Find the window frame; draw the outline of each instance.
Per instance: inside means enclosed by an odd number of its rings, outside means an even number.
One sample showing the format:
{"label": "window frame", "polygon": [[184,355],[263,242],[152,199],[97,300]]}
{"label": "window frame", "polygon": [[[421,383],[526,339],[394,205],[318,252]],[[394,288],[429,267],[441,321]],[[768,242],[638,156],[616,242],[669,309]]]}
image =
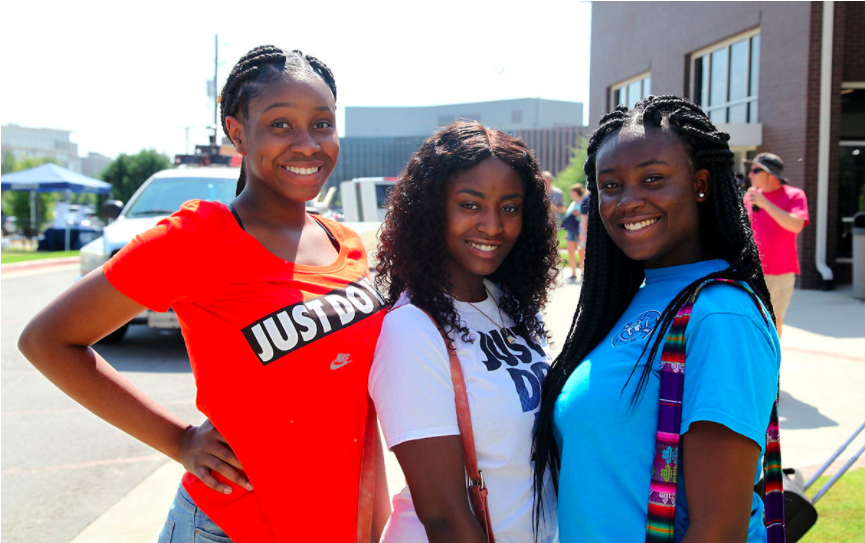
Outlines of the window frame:
{"label": "window frame", "polygon": [[[640,82],[641,96],[638,100],[633,100],[635,102],[644,98],[648,95],[645,88],[645,80],[649,79],[649,88],[651,88],[651,71],[647,70],[630,78],[621,81],[609,87],[608,96],[609,105],[607,111],[611,111],[622,102],[615,101],[616,92],[622,89],[626,89],[635,82]],[[633,107],[632,100],[628,99],[624,103],[629,109]]]}
{"label": "window frame", "polygon": [[[745,124],[754,124],[759,123],[759,88],[754,88],[753,95],[749,93],[753,85],[751,61],[753,56],[752,47],[754,37],[761,36],[758,52],[762,47],[761,27],[755,27],[692,52],[689,56],[689,67],[690,71],[689,84],[689,94],[691,101],[695,103],[699,100],[701,109],[711,118],[711,113],[722,109],[725,113],[723,121],[711,121],[715,123],[729,123],[729,109],[737,106],[755,104],[757,108],[757,113],[752,120],[750,108],[746,108],[746,117]],[[726,50],[725,83],[725,98],[723,102],[711,106],[702,103],[702,96],[697,97],[697,62],[708,56],[709,61],[708,70],[711,75],[712,67],[712,54],[722,50]],[[731,57],[730,50],[732,46],[743,41],[746,43],[745,65],[743,70],[746,77],[746,97],[735,100],[729,101],[730,87],[730,73]],[[708,84],[711,90],[711,79]]]}
{"label": "window frame", "polygon": [[[835,262],[839,264],[853,264],[853,256],[837,256],[839,253],[842,254],[843,246],[843,237],[848,226],[852,228],[853,216],[843,216],[841,212],[841,203],[839,200],[837,212],[837,218],[839,223],[839,227],[836,235],[836,258]],[[839,159],[841,150],[846,147],[865,147],[865,140],[861,139],[841,139],[838,141],[839,151]],[[841,85],[841,93],[845,90],[861,90],[865,89],[865,81],[843,81]],[[841,175],[841,169],[839,163],[838,180],[840,191]]]}

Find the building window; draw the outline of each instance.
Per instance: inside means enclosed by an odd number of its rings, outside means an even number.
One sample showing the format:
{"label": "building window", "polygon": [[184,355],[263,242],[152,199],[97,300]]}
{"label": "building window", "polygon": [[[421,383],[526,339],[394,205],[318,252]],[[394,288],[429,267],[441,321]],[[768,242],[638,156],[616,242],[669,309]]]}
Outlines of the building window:
{"label": "building window", "polygon": [[523,114],[522,110],[512,110],[512,123],[522,123],[523,118]]}
{"label": "building window", "polygon": [[838,220],[837,259],[850,262],[853,256],[853,229],[854,215],[859,212],[865,212],[865,122],[865,82],[842,83],[841,98],[840,133],[841,139],[840,144],[838,178]]}
{"label": "building window", "polygon": [[853,256],[853,229],[854,215],[859,212],[865,212],[865,141],[840,141],[838,184],[838,211],[837,258],[850,260]]}
{"label": "building window", "polygon": [[622,103],[630,108],[639,101],[651,94],[651,74],[647,72],[611,87],[611,110]]}
{"label": "building window", "polygon": [[692,100],[705,111],[713,123],[758,123],[758,101],[760,38],[758,31],[753,31],[722,43],[700,51],[692,55]]}

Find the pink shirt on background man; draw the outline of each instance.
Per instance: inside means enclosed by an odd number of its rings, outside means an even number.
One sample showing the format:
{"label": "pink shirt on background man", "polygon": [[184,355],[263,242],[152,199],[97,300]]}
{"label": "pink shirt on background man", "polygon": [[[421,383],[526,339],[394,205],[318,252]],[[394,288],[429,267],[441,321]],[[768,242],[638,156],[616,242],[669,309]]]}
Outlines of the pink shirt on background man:
{"label": "pink shirt on background man", "polygon": [[[768,275],[778,275],[790,273],[800,274],[800,269],[798,259],[796,242],[797,234],[785,229],[772,218],[766,210],[753,211],[750,200],[746,194],[745,204],[751,223],[754,235],[759,251],[764,273]],[[809,222],[809,216],[806,196],[803,190],[784,184],[777,190],[770,192],[764,192],[765,197],[772,203],[784,210],[804,219],[806,227]]]}

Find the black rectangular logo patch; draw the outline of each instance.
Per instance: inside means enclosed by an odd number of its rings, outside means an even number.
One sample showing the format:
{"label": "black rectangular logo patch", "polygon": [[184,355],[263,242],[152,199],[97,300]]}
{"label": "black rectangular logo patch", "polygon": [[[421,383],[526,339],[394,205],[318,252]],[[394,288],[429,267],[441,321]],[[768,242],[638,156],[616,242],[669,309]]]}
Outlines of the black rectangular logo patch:
{"label": "black rectangular logo patch", "polygon": [[318,339],[348,327],[383,309],[385,305],[381,296],[365,277],[342,288],[332,290],[327,294],[288,306],[266,316],[242,329],[245,338],[262,363],[266,365]]}

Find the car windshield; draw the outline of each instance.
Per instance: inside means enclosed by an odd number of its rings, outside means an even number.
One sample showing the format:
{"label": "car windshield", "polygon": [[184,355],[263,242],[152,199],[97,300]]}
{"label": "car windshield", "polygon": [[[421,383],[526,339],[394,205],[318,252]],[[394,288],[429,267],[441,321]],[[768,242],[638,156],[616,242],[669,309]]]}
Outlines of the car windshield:
{"label": "car windshield", "polygon": [[388,197],[395,187],[395,183],[391,183],[387,184],[376,184],[376,195],[378,207],[380,209],[386,209],[387,205]]}
{"label": "car windshield", "polygon": [[195,199],[221,202],[227,204],[235,197],[236,183],[235,179],[203,178],[189,178],[185,177],[171,178],[155,178],[131,203],[126,214],[127,218],[165,215],[169,215],[177,211],[184,202]]}

